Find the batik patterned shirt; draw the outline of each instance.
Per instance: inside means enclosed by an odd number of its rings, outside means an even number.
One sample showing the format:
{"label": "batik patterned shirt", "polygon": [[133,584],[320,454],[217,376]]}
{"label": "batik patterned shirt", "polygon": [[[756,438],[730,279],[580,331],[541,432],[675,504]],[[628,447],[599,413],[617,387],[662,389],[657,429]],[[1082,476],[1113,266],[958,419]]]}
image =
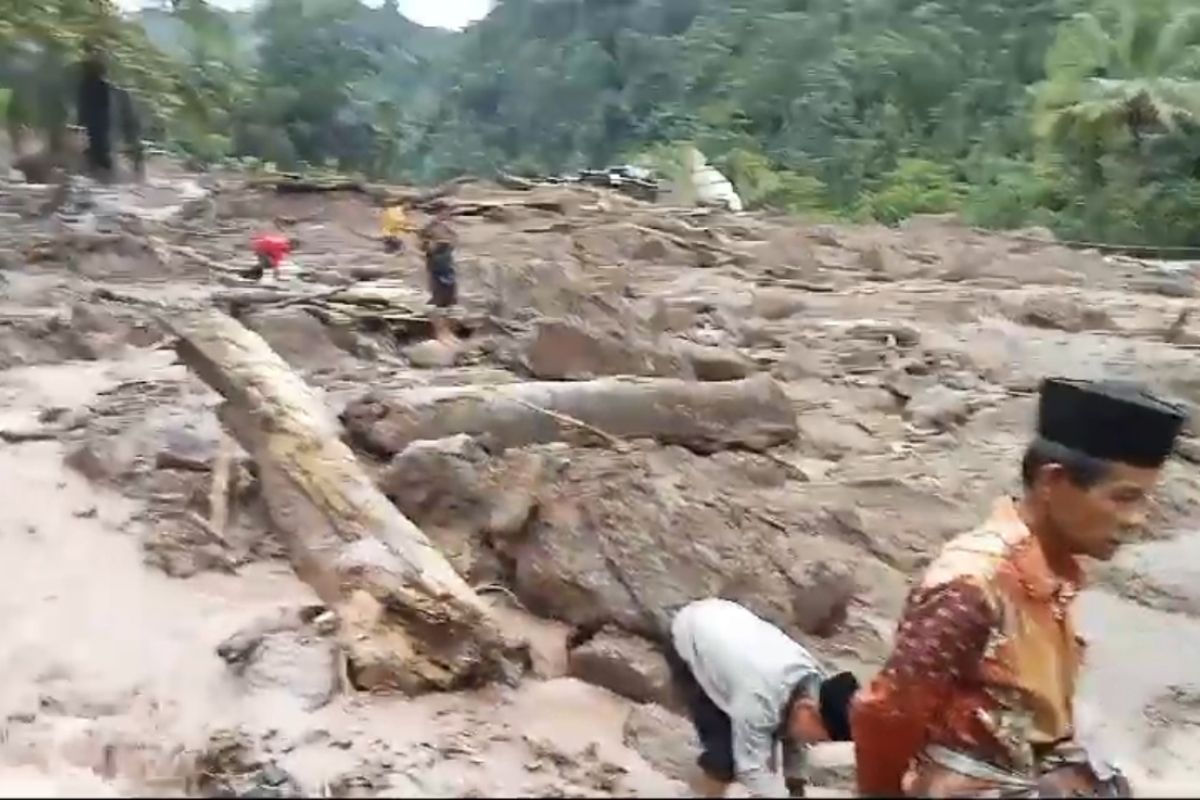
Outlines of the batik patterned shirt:
{"label": "batik patterned shirt", "polygon": [[911,593],[898,626],[893,651],[880,674],[856,701],[852,719],[860,794],[900,796],[907,770],[923,768],[916,758],[927,745],[939,745],[1019,775],[1036,778],[1040,755],[1073,736],[1073,701],[1082,654],[1070,608],[1081,584],[1080,567],[1070,556],[1051,563],[1043,547],[1022,522],[1012,499],[998,501],[990,519],[977,529],[950,541]]}

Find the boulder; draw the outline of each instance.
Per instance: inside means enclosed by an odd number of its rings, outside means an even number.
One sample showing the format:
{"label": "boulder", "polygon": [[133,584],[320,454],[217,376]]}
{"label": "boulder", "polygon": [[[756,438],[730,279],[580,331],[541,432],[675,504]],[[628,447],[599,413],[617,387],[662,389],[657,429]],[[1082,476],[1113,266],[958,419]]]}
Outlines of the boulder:
{"label": "boulder", "polygon": [[624,335],[599,330],[582,322],[554,319],[540,321],[525,353],[525,365],[532,375],[541,379],[564,380],[581,380],[599,376],[628,375],[671,377],[693,377],[687,361],[679,354],[631,339],[626,331]]}
{"label": "boulder", "polygon": [[413,366],[426,369],[437,368],[447,368],[455,365],[460,352],[459,347],[449,343],[436,340],[428,340],[408,346],[403,350],[403,354]]}
{"label": "boulder", "polygon": [[326,705],[338,690],[338,664],[339,650],[335,642],[329,638],[300,631],[281,631],[264,636],[241,673],[245,686],[252,691],[282,691],[298,700],[305,710],[311,711]]}
{"label": "boulder", "polygon": [[808,306],[800,292],[785,289],[773,288],[764,288],[754,292],[750,309],[751,313],[766,320],[780,320],[789,318],[804,310]]}
{"label": "boulder", "polygon": [[920,427],[944,431],[952,429],[963,423],[970,416],[970,392],[956,390],[939,384],[918,391],[908,402],[905,409],[906,416]]}
{"label": "boulder", "polygon": [[658,648],[644,638],[627,634],[607,625],[589,640],[571,650],[569,657],[569,674],[584,681],[600,686],[637,702],[656,702],[670,706],[673,694],[670,671],[666,659]]}
{"label": "boulder", "polygon": [[799,416],[797,420],[801,444],[806,453],[824,459],[838,461],[851,453],[877,451],[880,447],[880,443],[866,431],[852,423],[841,420],[827,413],[815,412]]}
{"label": "boulder", "polygon": [[1079,332],[1089,330],[1111,330],[1116,326],[1106,310],[1090,307],[1076,297],[1045,294],[1030,297],[1015,306],[1010,312],[1014,321],[1031,327],[1072,332]]}
{"label": "boulder", "polygon": [[686,342],[680,342],[676,347],[689,364],[697,380],[706,381],[719,381],[736,380],[748,377],[756,371],[755,363],[738,351],[730,348],[715,347]]}
{"label": "boulder", "polygon": [[[512,581],[518,596],[532,612],[590,628],[611,624],[654,640],[666,635],[672,614],[687,601],[719,595],[743,604],[793,635],[826,634],[836,622],[830,607],[848,603],[852,588],[809,566],[809,562],[849,562],[855,551],[823,537],[826,513],[820,506],[790,513],[785,521],[763,512],[753,484],[740,475],[680,448],[656,448],[623,453],[581,450],[548,458],[547,481],[539,494],[537,511],[522,532],[498,544],[507,562],[515,565]],[[834,585],[840,586],[836,597],[822,597]]]}
{"label": "boulder", "polygon": [[697,759],[700,753],[700,745],[692,724],[686,719],[671,712],[659,705],[645,704],[632,709],[624,725],[623,740],[625,745],[639,754],[658,771],[671,778],[686,781],[695,771]]}
{"label": "boulder", "polygon": [[797,568],[792,601],[792,616],[796,625],[803,630],[818,636],[830,636],[846,621],[849,605],[857,591],[853,572],[847,565],[833,561],[819,560],[802,562]]}
{"label": "boulder", "polygon": [[301,308],[286,307],[254,311],[243,316],[242,321],[246,326],[258,334],[291,366],[298,369],[317,369],[333,367],[346,361],[348,353],[336,345],[322,322]]}
{"label": "boulder", "polygon": [[442,439],[415,441],[394,457],[378,478],[378,482],[385,495],[411,520],[421,528],[447,557],[459,572],[474,579],[491,579],[500,571],[494,555],[484,542],[484,535],[498,500],[493,489],[490,457],[472,437],[462,434]]}

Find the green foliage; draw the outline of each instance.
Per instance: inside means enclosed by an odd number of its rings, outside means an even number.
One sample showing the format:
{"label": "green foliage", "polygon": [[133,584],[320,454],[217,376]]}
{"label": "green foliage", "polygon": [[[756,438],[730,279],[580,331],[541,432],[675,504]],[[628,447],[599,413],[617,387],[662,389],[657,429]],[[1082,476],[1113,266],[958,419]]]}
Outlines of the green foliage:
{"label": "green foliage", "polygon": [[738,148],[729,153],[721,166],[732,182],[748,208],[763,208],[779,210],[797,214],[804,214],[824,210],[827,204],[826,187],[820,179],[772,165],[763,153]]}
{"label": "green foliage", "polygon": [[879,189],[868,193],[863,197],[861,208],[862,213],[881,222],[893,224],[915,214],[944,213],[958,210],[965,196],[965,188],[956,180],[953,168],[927,160],[910,158],[901,160],[896,167],[885,174]]}
{"label": "green foliage", "polygon": [[100,42],[156,118],[154,133],[198,161],[297,166],[323,164],[385,178],[425,182],[501,169],[531,176],[634,159],[678,179],[687,146],[695,146],[733,181],[748,207],[898,221],[914,213],[958,212],[970,223],[1000,228],[1042,224],[1073,238],[1173,244],[1196,242],[1200,227],[1200,7],[1193,0],[667,0],[497,0],[490,16],[460,33],[421,28],[401,16],[394,1],[372,9],[358,0],[262,0],[253,12],[227,13],[202,0],[182,0],[138,16],[145,30],[116,14],[109,0],[0,0],[15,10],[0,13],[0,86],[29,88],[9,100],[9,119],[25,118],[46,129],[63,125],[63,104],[31,102],[71,94],[63,70],[87,41]]}

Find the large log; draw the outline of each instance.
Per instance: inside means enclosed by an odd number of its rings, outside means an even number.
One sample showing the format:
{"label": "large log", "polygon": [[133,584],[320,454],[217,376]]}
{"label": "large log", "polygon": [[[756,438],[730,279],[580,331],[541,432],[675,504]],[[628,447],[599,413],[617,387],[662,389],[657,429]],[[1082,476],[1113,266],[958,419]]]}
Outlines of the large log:
{"label": "large log", "polygon": [[285,541],[296,572],[338,616],[340,640],[347,653],[352,681],[362,689],[395,688],[409,693],[473,685],[499,678],[513,679],[527,663],[527,646],[507,639],[489,609],[420,530],[386,499],[340,437],[339,428],[319,398],[259,336],[216,309],[162,314],[162,324],[180,338],[176,348],[182,360],[226,400],[219,413],[223,423],[254,458],[274,526]]}
{"label": "large log", "polygon": [[603,438],[633,439],[650,438],[704,453],[733,448],[761,450],[797,437],[796,415],[783,389],[766,374],[740,380],[716,382],[619,377],[577,382],[540,382],[497,385],[424,388],[382,395],[373,392],[348,404],[341,417],[356,443],[378,456],[391,457],[416,439],[435,439],[462,433],[481,437],[499,447],[558,441],[594,443],[600,430]]}

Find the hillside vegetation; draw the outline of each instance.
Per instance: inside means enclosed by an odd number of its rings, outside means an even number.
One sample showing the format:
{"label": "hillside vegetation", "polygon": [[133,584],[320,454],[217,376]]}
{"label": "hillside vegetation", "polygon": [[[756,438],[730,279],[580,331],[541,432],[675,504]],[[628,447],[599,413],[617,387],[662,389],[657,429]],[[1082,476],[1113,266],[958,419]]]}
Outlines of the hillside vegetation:
{"label": "hillside vegetation", "polygon": [[61,58],[91,29],[103,29],[158,120],[157,136],[201,161],[248,157],[287,168],[323,164],[389,179],[428,182],[467,172],[545,173],[647,157],[674,143],[693,142],[730,176],[749,204],[802,214],[895,222],[915,213],[959,211],[971,223],[995,227],[1048,226],[1065,238],[1165,245],[1199,245],[1200,2],[1192,0],[498,0],[490,16],[460,33],[423,28],[402,17],[393,1],[372,9],[355,0],[265,0],[253,14],[225,14],[198,0],[179,0],[124,22],[79,0],[38,0],[0,24],[5,86],[24,55],[16,42],[39,41]]}

